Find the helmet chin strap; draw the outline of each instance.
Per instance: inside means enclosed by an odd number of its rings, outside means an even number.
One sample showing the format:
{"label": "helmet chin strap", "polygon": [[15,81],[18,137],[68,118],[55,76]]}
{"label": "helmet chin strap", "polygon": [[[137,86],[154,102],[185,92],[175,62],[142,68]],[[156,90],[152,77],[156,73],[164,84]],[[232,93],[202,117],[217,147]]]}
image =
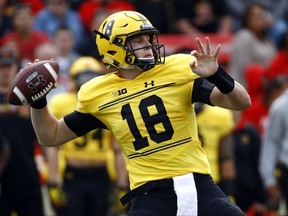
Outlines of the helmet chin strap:
{"label": "helmet chin strap", "polygon": [[144,71],[146,71],[150,70],[156,66],[154,65],[141,65],[137,67],[141,69]]}
{"label": "helmet chin strap", "polygon": [[150,57],[146,58],[137,58],[137,67],[145,71],[149,70],[155,67],[155,58],[153,57]]}

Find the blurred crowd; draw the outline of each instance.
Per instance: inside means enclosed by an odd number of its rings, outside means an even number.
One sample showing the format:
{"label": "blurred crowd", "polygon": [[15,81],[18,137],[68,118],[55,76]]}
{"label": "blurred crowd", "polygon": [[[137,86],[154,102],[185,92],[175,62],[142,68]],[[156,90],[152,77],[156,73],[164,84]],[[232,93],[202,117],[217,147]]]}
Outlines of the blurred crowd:
{"label": "blurred crowd", "polygon": [[[203,35],[228,35],[232,37],[228,60],[223,66],[232,77],[246,88],[252,100],[252,106],[243,112],[233,112],[199,104],[195,105],[199,126],[199,134],[210,161],[213,179],[232,200],[249,216],[267,216],[288,215],[288,115],[286,111],[288,78],[288,0],[194,0],[23,0],[0,0],[0,216],[59,216],[64,215],[91,216],[126,215],[128,207],[119,205],[119,196],[129,190],[125,166],[122,155],[113,138],[101,131],[96,131],[88,137],[68,145],[75,147],[52,148],[48,150],[40,146],[33,131],[29,116],[29,107],[17,107],[8,104],[6,97],[10,85],[20,68],[37,59],[42,60],[55,59],[60,65],[58,87],[50,92],[47,98],[56,117],[64,116],[69,103],[73,109],[76,94],[81,84],[93,77],[110,72],[102,65],[95,41],[95,36],[92,30],[97,29],[106,17],[115,12],[125,10],[135,10],[145,15],[160,32],[160,35],[187,35],[192,38]],[[95,199],[100,200],[104,203],[96,210]],[[176,52],[191,52],[186,46]],[[88,156],[93,152],[98,158]],[[82,197],[82,203],[74,197]],[[75,209],[82,209],[82,213],[78,213]],[[181,44],[175,37],[175,43]],[[88,140],[94,140],[90,145]]]}

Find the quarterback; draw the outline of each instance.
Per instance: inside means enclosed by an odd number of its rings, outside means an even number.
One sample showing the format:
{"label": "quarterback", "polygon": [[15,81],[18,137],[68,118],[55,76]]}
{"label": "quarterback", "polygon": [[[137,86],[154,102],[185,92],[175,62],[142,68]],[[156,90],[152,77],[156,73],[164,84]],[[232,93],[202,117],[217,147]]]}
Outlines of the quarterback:
{"label": "quarterback", "polygon": [[164,45],[158,42],[158,31],[145,16],[137,12],[131,11],[122,11],[111,15],[103,21],[99,29],[94,31],[96,35],[96,43],[103,62],[106,67],[115,71],[108,74],[94,78],[83,85],[78,94],[78,101],[76,110],[60,119],[55,118],[49,111],[45,97],[31,105],[32,121],[40,143],[44,146],[57,146],[97,128],[104,128],[110,130],[114,135],[126,157],[131,191],[121,198],[122,203],[131,202],[129,214],[137,216],[146,215],[188,215],[194,216],[199,215],[244,216],[243,212],[216,186],[210,175],[210,167],[205,153],[198,138],[197,125],[194,109],[194,103],[199,102],[234,110],[243,110],[250,106],[251,102],[249,96],[244,88],[224,71],[218,64],[217,58],[221,47],[220,43],[213,52],[208,36],[203,44],[197,37],[198,51],[194,50],[190,54],[177,54],[165,57]]}

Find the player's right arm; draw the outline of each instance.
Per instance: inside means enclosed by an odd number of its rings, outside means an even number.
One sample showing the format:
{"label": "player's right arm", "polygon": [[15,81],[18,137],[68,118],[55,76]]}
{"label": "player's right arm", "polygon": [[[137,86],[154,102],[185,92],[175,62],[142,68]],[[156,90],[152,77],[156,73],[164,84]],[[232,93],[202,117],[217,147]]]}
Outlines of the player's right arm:
{"label": "player's right arm", "polygon": [[46,100],[45,98],[31,105],[31,117],[33,126],[40,144],[47,147],[52,146],[58,146],[78,137],[83,135],[95,129],[100,128],[107,129],[106,125],[93,115],[89,114],[82,113],[75,111],[69,114],[58,120],[48,109]]}
{"label": "player's right arm", "polygon": [[31,108],[31,117],[33,126],[37,136],[38,140],[41,145],[49,147],[50,146],[58,146],[78,137],[66,124],[63,118],[59,119],[59,120],[49,112],[48,106],[44,106],[46,107],[39,109]]}

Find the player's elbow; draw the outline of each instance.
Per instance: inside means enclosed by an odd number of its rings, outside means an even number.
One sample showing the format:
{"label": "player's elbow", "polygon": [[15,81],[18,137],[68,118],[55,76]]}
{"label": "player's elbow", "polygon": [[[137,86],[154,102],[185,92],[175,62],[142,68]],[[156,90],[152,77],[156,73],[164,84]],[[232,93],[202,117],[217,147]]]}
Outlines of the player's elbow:
{"label": "player's elbow", "polygon": [[245,105],[244,109],[245,109],[249,108],[252,104],[252,102],[250,96],[248,96],[248,99]]}
{"label": "player's elbow", "polygon": [[57,136],[56,130],[51,130],[51,127],[50,130],[47,128],[46,129],[42,128],[38,128],[38,130],[35,130],[37,136],[38,142],[41,146],[46,147],[51,147],[58,146],[62,144],[58,137]]}
{"label": "player's elbow", "polygon": [[250,96],[247,94],[246,96],[242,98],[241,103],[239,103],[239,106],[237,108],[238,111],[242,111],[250,107],[252,104]]}

